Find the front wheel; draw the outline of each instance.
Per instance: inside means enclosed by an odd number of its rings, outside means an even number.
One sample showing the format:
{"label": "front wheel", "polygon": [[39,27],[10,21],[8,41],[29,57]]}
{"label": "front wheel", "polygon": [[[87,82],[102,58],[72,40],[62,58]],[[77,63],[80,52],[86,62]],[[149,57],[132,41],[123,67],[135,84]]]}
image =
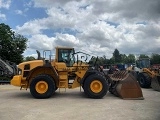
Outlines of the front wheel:
{"label": "front wheel", "polygon": [[39,75],[34,78],[31,82],[30,87],[30,92],[33,97],[40,99],[48,98],[52,96],[55,91],[55,83],[53,79],[49,75],[41,74],[43,75]]}
{"label": "front wheel", "polygon": [[144,88],[149,88],[151,85],[151,79],[147,73],[139,73],[138,77],[138,81],[141,87]]}
{"label": "front wheel", "polygon": [[84,91],[87,96],[91,98],[95,98],[97,99],[101,98],[105,96],[107,92],[108,86],[106,79],[101,75],[99,74],[95,74],[90,76],[85,80],[84,85]]}

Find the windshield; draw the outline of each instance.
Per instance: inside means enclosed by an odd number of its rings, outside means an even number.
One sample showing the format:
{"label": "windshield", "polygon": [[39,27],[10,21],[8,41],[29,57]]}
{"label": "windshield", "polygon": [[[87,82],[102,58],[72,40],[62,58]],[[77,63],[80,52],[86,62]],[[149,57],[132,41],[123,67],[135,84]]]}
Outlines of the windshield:
{"label": "windshield", "polygon": [[138,68],[149,68],[150,66],[150,60],[148,59],[141,59],[143,60],[138,60],[137,63],[136,63]]}

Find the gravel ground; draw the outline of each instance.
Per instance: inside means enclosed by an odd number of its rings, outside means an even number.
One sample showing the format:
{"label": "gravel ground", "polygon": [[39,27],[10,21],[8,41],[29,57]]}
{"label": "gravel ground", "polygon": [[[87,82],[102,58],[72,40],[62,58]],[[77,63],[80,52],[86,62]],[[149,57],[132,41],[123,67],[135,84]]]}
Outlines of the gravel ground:
{"label": "gravel ground", "polygon": [[0,85],[0,120],[160,120],[160,92],[154,91],[151,89],[142,89],[145,100],[124,100],[113,95],[109,93],[102,99],[93,99],[87,98],[82,91],[81,93],[79,88],[75,89],[68,89],[65,93],[62,88],[61,93],[57,90],[55,95],[48,99],[37,99],[33,98],[28,90],[22,90],[20,91],[18,87],[16,87],[9,85]]}

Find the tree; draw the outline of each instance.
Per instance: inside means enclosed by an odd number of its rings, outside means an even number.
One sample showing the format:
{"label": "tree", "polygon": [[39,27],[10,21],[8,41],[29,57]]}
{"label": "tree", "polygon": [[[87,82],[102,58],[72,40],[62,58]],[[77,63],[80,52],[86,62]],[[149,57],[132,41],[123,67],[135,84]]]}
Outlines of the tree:
{"label": "tree", "polygon": [[109,64],[109,58],[108,60],[104,54],[103,56],[103,64]]}
{"label": "tree", "polygon": [[36,59],[32,56],[28,56],[23,60],[26,61],[31,61]]}
{"label": "tree", "polygon": [[139,58],[148,58],[150,57],[144,54],[140,54]]}
{"label": "tree", "polygon": [[0,26],[0,44],[1,48],[0,52],[0,56],[3,60],[7,60],[12,62],[16,62],[14,63],[18,64],[23,61],[23,55],[22,55],[25,50],[27,47],[27,38],[26,38],[19,34],[17,34],[12,30],[11,29],[8,25],[6,25],[3,23],[1,23]]}
{"label": "tree", "polygon": [[113,59],[115,59],[115,63],[120,63],[121,61],[121,56],[118,50],[119,49],[115,49],[115,51],[113,53]]}
{"label": "tree", "polygon": [[135,55],[133,54],[129,54],[127,58],[127,63],[134,63],[135,61]]}
{"label": "tree", "polygon": [[151,64],[160,64],[160,55],[158,54],[152,54],[151,59]]}
{"label": "tree", "polygon": [[110,57],[109,64],[114,64],[115,62],[115,60],[113,56],[111,59]]}
{"label": "tree", "polygon": [[128,58],[125,54],[121,54],[121,63],[127,63],[127,58]]}
{"label": "tree", "polygon": [[109,60],[107,59],[105,55],[102,56],[104,57],[99,57],[98,60],[98,64],[101,65],[108,64]]}

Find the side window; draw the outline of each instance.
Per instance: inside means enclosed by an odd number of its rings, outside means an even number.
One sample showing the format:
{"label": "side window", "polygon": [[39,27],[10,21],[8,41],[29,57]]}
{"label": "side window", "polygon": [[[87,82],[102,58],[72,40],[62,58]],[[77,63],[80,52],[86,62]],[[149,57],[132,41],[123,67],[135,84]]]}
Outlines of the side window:
{"label": "side window", "polygon": [[73,53],[75,52],[71,49],[59,49],[58,52],[58,62],[65,62],[67,66],[72,66],[74,62],[75,59]]}
{"label": "side window", "polygon": [[146,67],[145,66],[145,61],[142,60],[141,65],[142,68]]}
{"label": "side window", "polygon": [[58,62],[63,62],[62,52],[63,51],[59,49],[58,52]]}
{"label": "side window", "polygon": [[24,66],[24,70],[30,70],[30,64],[27,64]]}
{"label": "side window", "polygon": [[58,62],[66,62],[68,59],[69,55],[69,51],[64,49],[59,49],[58,54]]}
{"label": "side window", "polygon": [[30,64],[27,64],[24,66],[23,77],[27,77],[27,76],[29,73],[30,68]]}

